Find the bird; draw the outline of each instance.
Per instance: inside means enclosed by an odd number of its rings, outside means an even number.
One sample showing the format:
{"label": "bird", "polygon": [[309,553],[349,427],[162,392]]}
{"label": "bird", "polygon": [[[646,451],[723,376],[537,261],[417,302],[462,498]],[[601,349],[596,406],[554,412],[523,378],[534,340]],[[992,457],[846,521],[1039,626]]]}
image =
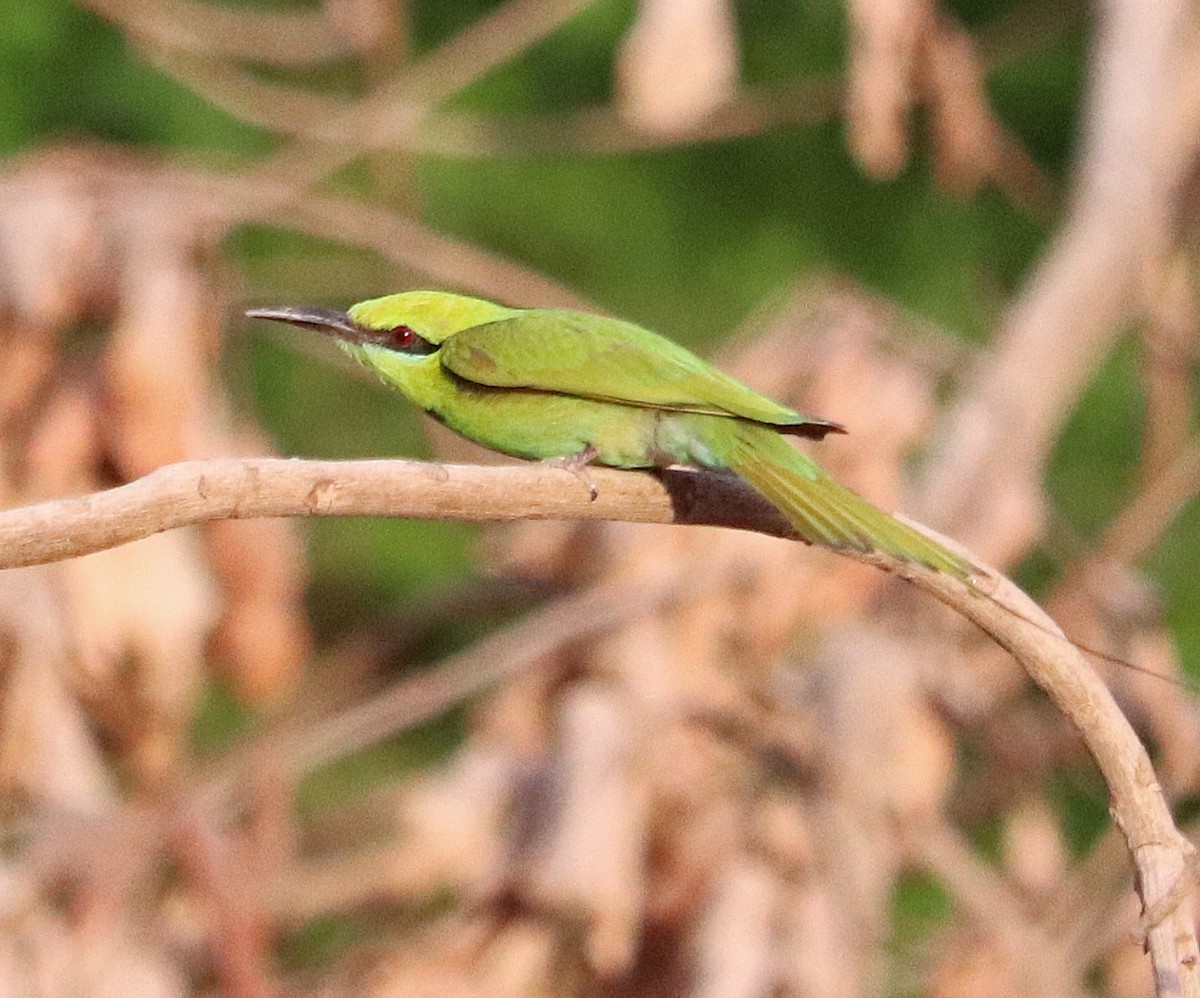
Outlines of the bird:
{"label": "bird", "polygon": [[438,421],[486,448],[520,458],[555,462],[581,476],[596,495],[585,470],[590,463],[630,470],[682,466],[735,474],[777,509],[803,541],[837,551],[885,555],[969,582],[977,569],[970,561],[840,485],[787,438],[816,441],[847,430],[839,423],[801,413],[758,393],[666,337],[621,319],[559,308],[515,308],[479,298],[434,290],[413,290],[362,301],[345,310],[311,306],[252,308],[245,313],[249,318],[278,321],[332,336],[347,353]]}

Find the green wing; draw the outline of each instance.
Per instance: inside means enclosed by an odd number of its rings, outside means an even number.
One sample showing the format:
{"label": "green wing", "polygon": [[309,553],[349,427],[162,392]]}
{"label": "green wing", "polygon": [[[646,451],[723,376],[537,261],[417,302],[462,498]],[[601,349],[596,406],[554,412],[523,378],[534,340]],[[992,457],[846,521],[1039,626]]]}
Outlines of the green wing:
{"label": "green wing", "polygon": [[440,350],[442,366],[463,379],[492,387],[532,389],[638,406],[739,417],[818,439],[828,432],[842,430],[838,424],[802,415],[753,391],[670,340],[635,325],[618,320],[563,310],[537,309],[506,319],[469,328],[450,336]]}

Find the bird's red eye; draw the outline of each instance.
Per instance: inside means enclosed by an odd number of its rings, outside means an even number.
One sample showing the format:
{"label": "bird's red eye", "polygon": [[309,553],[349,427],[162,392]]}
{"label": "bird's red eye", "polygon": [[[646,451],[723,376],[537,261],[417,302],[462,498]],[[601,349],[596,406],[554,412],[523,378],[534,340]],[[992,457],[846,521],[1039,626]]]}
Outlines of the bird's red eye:
{"label": "bird's red eye", "polygon": [[401,324],[393,327],[378,330],[376,334],[370,337],[370,341],[376,344],[395,351],[417,356],[429,355],[436,352],[439,347],[423,337],[409,326]]}
{"label": "bird's red eye", "polygon": [[414,345],[417,341],[418,337],[414,330],[405,325],[399,325],[388,331],[388,345],[393,348],[398,349],[406,349]]}

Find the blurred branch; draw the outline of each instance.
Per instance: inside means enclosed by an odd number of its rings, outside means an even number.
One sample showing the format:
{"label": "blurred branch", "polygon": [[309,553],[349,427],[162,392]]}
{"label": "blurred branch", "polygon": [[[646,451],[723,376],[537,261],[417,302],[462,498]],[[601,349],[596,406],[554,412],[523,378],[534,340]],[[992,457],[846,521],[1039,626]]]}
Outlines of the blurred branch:
{"label": "blurred branch", "polygon": [[[516,519],[615,519],[733,526],[779,536],[791,533],[779,514],[741,484],[724,476],[686,472],[650,476],[597,468],[591,472],[600,490],[595,502],[575,477],[545,466],[489,467],[451,466],[405,461],[324,462],[255,459],[190,462],[165,467],[125,486],[83,497],[0,512],[0,565],[12,567],[76,556],[186,524],[261,516],[395,516],[481,521]],[[1109,787],[1114,817],[1126,838],[1136,866],[1143,906],[1158,913],[1185,869],[1193,848],[1176,830],[1146,752],[1103,683],[1042,609],[1008,580],[989,573],[970,586],[943,574],[880,556],[860,559],[897,573],[974,622],[1016,658],[1081,733]],[[1183,900],[1147,931],[1161,994],[1200,994],[1196,945],[1190,902]]]}
{"label": "blurred branch", "polygon": [[543,660],[567,644],[590,639],[659,609],[664,599],[676,597],[679,589],[674,585],[646,586],[633,594],[628,586],[603,583],[552,602],[512,624],[495,631],[463,651],[441,660],[436,667],[410,676],[370,698],[325,717],[300,717],[283,729],[263,736],[236,754],[217,763],[215,772],[199,782],[198,798],[207,801],[228,793],[263,757],[286,772],[294,775],[345,757],[427,721]]}
{"label": "blurred branch", "polygon": [[141,54],[155,68],[168,75],[214,106],[246,123],[276,132],[303,136],[309,140],[339,142],[340,127],[328,124],[347,112],[351,105],[344,99],[303,88],[269,82],[253,75],[225,60],[208,58],[202,55],[155,47],[144,49]]}
{"label": "blurred branch", "polygon": [[[679,134],[638,130],[616,108],[606,105],[559,113],[525,114],[487,114],[460,110],[430,113],[419,129],[407,126],[391,131],[377,126],[356,136],[357,153],[381,148],[464,158],[491,156],[508,157],[571,153],[603,154],[675,147],[682,143]],[[341,120],[357,106],[332,96],[262,81],[214,60],[150,51],[145,58],[215,106],[250,124],[310,141],[334,143],[346,142],[346,127]],[[820,123],[835,119],[840,111],[843,87],[838,76],[814,76],[786,89],[746,88],[688,131],[686,142],[716,141],[749,136],[777,127]]]}
{"label": "blurred branch", "polygon": [[[1073,976],[1060,968],[1070,960],[1071,951],[1057,941],[1056,934],[1031,912],[1029,906],[1010,882],[994,868],[981,860],[961,832],[939,819],[921,822],[902,829],[904,845],[911,858],[934,876],[953,896],[956,904],[968,912],[974,923],[989,934],[992,940],[1005,950],[1017,971],[1023,975],[1028,994],[1049,995]],[[1022,958],[1036,948],[1039,958],[1033,961]]]}
{"label": "blurred branch", "polygon": [[[66,219],[99,217],[116,226],[138,222],[159,209],[178,223],[180,231],[195,230],[195,239],[218,238],[237,225],[260,224],[275,226],[379,253],[382,258],[430,278],[433,282],[517,304],[590,308],[584,298],[534,269],[439,232],[420,221],[377,204],[349,198],[293,191],[289,186],[265,178],[204,172],[92,148],[66,147],[15,159],[0,174],[0,209],[17,203],[37,216],[44,229],[46,216],[55,209]],[[81,249],[71,257],[79,268],[92,261]]]}
{"label": "blurred branch", "polygon": [[1200,435],[1192,435],[1169,460],[1141,482],[1138,492],[1117,511],[1097,542],[1081,555],[1053,597],[1056,603],[1072,596],[1072,588],[1087,593],[1088,605],[1094,608],[1106,607],[1110,613],[1119,605],[1125,604],[1126,613],[1140,614],[1133,607],[1144,599],[1144,588],[1127,575],[1125,585],[1119,585],[1113,569],[1131,571],[1138,560],[1146,556],[1154,549],[1186,504],[1200,493]]}
{"label": "blurred branch", "polygon": [[327,122],[331,143],[318,149],[301,143],[286,148],[253,170],[254,177],[284,182],[292,192],[299,192],[354,161],[362,153],[378,146],[378,134],[404,134],[416,128],[430,110],[554,31],[588,4],[588,0],[512,0],[452,36],[450,40]]}
{"label": "blurred branch", "polygon": [[136,39],[164,48],[212,58],[249,60],[277,66],[297,67],[353,56],[354,49],[337,31],[326,14],[319,12],[293,13],[238,10],[226,5],[188,0],[80,0],[83,4],[101,16],[120,25]]}
{"label": "blurred branch", "polygon": [[1160,539],[1184,504],[1200,494],[1200,435],[1191,439],[1170,461],[1145,482],[1136,497],[1120,511],[1106,530],[1096,549],[1099,558],[1129,563],[1145,555]]}
{"label": "blurred branch", "polygon": [[430,277],[436,283],[460,288],[517,305],[595,309],[586,299],[551,278],[513,260],[443,234],[414,219],[373,203],[300,193],[286,207],[271,196],[254,197],[265,190],[242,177],[234,177],[220,184],[242,201],[236,223],[260,222],[372,250],[382,257]]}
{"label": "blurred branch", "polygon": [[[414,151],[457,157],[507,156],[512,157],[574,153],[608,154],[676,147],[681,143],[677,135],[636,130],[614,107],[596,107],[558,114],[488,116],[464,111],[441,112],[430,117],[421,130],[408,138]],[[805,80],[786,89],[742,88],[738,94],[688,131],[687,142],[721,141],[751,136],[779,127],[822,123],[836,119],[842,102],[843,84],[839,78],[830,74]]]}
{"label": "blurred branch", "polygon": [[1041,472],[1062,424],[1129,312],[1144,267],[1167,243],[1178,196],[1196,153],[1200,114],[1200,68],[1192,7],[1183,2],[1147,5],[1133,0],[1105,4],[1096,48],[1085,138],[1070,216],[1010,312],[993,351],[980,362],[973,384],[948,415],[924,481],[922,514],[992,560],[1008,561],[1024,553],[1032,536],[1015,536],[1013,524],[1034,524],[1041,513]]}
{"label": "blurred branch", "polygon": [[[347,123],[357,107],[334,97],[256,79],[234,67],[199,54],[148,50],[144,54],[154,65],[226,112],[257,126],[311,141],[356,144],[359,152],[381,147],[446,156],[530,156],[567,153],[604,154],[674,147],[685,141],[720,141],[759,134],[772,129],[835,120],[843,111],[845,85],[840,73],[809,77],[786,89],[744,88],[689,129],[685,135],[635,128],[617,107],[601,106],[559,114],[493,115],[465,111],[431,112],[416,129],[408,119],[399,120],[399,127],[388,128],[382,115],[367,128]],[[1070,4],[1024,3],[995,25],[983,29],[974,37],[988,73],[1010,65],[1079,26],[1082,10]],[[1019,162],[999,164],[1007,171],[997,178],[1011,188],[1015,169],[1024,183],[1046,184],[1021,150],[1010,142],[1010,152],[1020,152]],[[404,91],[399,80],[387,85],[391,94]],[[382,96],[368,96],[364,101],[386,103]]]}
{"label": "blurred branch", "polygon": [[1177,249],[1148,263],[1143,290],[1145,318],[1143,323],[1141,360],[1146,412],[1143,433],[1143,476],[1155,476],[1186,444],[1189,428],[1195,425],[1192,380],[1196,369],[1195,346],[1200,340],[1200,297],[1195,289],[1190,256],[1186,250]]}

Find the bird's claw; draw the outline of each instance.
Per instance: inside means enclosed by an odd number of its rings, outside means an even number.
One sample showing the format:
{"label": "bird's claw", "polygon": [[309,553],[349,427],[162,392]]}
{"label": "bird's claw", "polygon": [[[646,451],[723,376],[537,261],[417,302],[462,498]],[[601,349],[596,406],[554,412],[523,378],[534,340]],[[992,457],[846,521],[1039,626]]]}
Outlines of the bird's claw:
{"label": "bird's claw", "polygon": [[595,501],[599,493],[598,487],[587,471],[588,465],[597,457],[599,452],[590,444],[581,451],[576,454],[545,459],[542,463],[566,470],[580,480],[588,489],[590,501]]}

